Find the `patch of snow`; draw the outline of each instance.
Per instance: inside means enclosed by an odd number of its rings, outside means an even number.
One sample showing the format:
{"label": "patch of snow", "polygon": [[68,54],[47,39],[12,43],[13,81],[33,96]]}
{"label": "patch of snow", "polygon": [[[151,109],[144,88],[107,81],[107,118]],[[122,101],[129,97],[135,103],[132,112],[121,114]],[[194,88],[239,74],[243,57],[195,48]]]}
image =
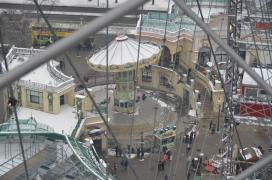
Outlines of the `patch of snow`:
{"label": "patch of snow", "polygon": [[85,96],[77,94],[78,95],[75,95],[76,98],[83,99],[85,98]]}
{"label": "patch of snow", "polygon": [[164,102],[156,98],[152,97],[153,100],[158,102],[158,104],[162,107],[168,107],[168,105]]}
{"label": "patch of snow", "polygon": [[189,110],[188,115],[194,117],[196,117],[196,111],[194,109],[190,109],[192,110]]}
{"label": "patch of snow", "polygon": [[53,128],[55,132],[62,134],[72,135],[71,134],[76,125],[78,121],[74,108],[68,105],[65,105],[61,106],[60,114],[54,114],[43,112],[41,111],[23,107],[22,106],[18,112],[18,115],[19,119],[27,119],[31,117],[35,118],[35,119],[38,123],[42,123],[48,125],[48,126]]}

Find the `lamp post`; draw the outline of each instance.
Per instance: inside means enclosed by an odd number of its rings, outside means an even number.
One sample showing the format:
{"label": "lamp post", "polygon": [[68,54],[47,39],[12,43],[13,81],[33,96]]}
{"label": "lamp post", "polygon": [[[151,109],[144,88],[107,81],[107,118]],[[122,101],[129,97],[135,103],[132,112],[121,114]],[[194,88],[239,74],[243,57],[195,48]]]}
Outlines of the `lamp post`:
{"label": "lamp post", "polygon": [[140,161],[144,161],[144,146],[143,148],[144,144],[143,133],[143,131],[141,131],[141,152],[140,159],[141,157]]}
{"label": "lamp post", "polygon": [[219,105],[218,109],[218,113],[217,126],[217,132],[219,132],[219,122],[221,110],[221,106],[220,101],[218,101]]}

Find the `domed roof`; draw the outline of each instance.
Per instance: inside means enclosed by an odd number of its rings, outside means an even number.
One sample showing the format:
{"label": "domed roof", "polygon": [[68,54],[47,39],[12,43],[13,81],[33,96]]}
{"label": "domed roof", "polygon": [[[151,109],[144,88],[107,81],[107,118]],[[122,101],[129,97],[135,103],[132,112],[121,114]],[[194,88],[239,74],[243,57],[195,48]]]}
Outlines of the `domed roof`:
{"label": "domed roof", "polygon": [[[137,59],[138,51],[138,41],[135,40],[123,35],[124,36],[119,36],[115,38],[115,40],[110,43],[108,48],[109,66],[109,71],[113,72],[126,71],[131,70],[136,68]],[[140,43],[139,62],[139,66],[141,67],[145,65],[153,63],[159,59],[160,51],[161,53],[159,46],[149,43]],[[94,69],[98,71],[106,71],[106,48],[104,48],[97,53],[96,53],[88,60],[88,64]]]}

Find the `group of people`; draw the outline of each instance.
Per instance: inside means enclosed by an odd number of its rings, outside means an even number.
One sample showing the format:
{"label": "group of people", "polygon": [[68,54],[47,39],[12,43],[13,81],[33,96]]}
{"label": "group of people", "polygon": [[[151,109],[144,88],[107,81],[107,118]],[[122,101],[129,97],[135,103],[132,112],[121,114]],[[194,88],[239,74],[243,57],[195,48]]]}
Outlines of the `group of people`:
{"label": "group of people", "polygon": [[[139,147],[138,148],[137,146],[136,151],[137,158],[142,159],[143,159],[144,155],[144,150],[140,150],[142,149]],[[116,145],[115,150],[116,157],[121,157],[121,149],[117,146]],[[128,146],[128,153],[130,152],[131,154],[135,154],[135,148],[131,147],[131,149],[129,145]]]}
{"label": "group of people", "polygon": [[[147,97],[143,92],[142,97],[142,102],[143,100],[144,102]],[[138,95],[136,101],[137,102],[139,102],[141,100],[141,96]]]}
{"label": "group of people", "polygon": [[186,134],[185,137],[184,142],[187,144],[186,149],[186,153],[188,153],[191,149],[191,143],[192,145],[194,138],[195,140],[196,135],[196,131],[194,131],[192,130],[191,132]]}

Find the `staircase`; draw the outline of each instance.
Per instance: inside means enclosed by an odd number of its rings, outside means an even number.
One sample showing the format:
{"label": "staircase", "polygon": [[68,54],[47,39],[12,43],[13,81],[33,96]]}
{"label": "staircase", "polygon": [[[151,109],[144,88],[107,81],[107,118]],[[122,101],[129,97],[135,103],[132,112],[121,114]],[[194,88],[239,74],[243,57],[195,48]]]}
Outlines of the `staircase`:
{"label": "staircase", "polygon": [[200,91],[201,95],[202,108],[203,118],[201,119],[206,120],[213,120],[218,118],[218,112],[214,112],[213,109],[213,103],[211,99],[211,95],[203,89]]}

